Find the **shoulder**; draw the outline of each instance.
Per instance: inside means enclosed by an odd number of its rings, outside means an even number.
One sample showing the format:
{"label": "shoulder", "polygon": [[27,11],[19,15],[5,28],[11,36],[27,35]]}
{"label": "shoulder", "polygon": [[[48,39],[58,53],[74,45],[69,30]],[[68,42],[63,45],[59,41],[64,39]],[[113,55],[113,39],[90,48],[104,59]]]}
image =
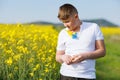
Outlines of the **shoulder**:
{"label": "shoulder", "polygon": [[98,24],[91,22],[83,22],[83,25],[90,26],[98,26]]}
{"label": "shoulder", "polygon": [[95,23],[91,22],[83,22],[83,26],[86,28],[97,29],[99,28],[99,25]]}

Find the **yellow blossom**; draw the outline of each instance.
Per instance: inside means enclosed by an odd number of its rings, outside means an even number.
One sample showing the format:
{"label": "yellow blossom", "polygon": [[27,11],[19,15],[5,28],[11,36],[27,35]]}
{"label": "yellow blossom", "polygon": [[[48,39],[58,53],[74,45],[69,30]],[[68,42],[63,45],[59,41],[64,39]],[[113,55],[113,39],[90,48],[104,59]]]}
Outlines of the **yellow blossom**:
{"label": "yellow blossom", "polygon": [[29,73],[32,78],[34,74],[33,72],[32,72],[30,73]]}
{"label": "yellow blossom", "polygon": [[24,40],[22,39],[20,39],[17,43],[18,45],[23,44]]}
{"label": "yellow blossom", "polygon": [[5,60],[5,62],[7,65],[11,65],[13,62],[11,56],[9,59]]}
{"label": "yellow blossom", "polygon": [[46,69],[44,70],[46,73],[50,71],[49,70],[48,68],[44,68]]}

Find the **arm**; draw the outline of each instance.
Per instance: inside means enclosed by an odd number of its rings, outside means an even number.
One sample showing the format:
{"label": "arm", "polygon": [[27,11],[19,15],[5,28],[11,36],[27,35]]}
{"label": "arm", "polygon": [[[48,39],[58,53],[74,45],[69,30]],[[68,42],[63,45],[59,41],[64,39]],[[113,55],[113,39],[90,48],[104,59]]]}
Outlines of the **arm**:
{"label": "arm", "polygon": [[96,59],[102,57],[104,57],[106,52],[105,45],[104,44],[104,40],[96,40],[95,45],[95,49],[96,47],[95,51],[85,53],[81,54],[80,54],[73,56],[73,60],[71,60],[75,63],[76,62],[80,62],[86,59]]}
{"label": "arm", "polygon": [[69,55],[65,55],[65,51],[57,51],[56,54],[56,61],[62,64],[64,62],[69,65],[70,64],[72,63],[72,57]]}

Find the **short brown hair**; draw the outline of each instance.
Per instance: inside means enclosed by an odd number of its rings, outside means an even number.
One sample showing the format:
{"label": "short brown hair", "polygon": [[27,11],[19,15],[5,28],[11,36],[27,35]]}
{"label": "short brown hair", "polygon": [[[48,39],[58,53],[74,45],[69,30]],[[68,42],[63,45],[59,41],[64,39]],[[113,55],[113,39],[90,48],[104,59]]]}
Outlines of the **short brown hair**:
{"label": "short brown hair", "polygon": [[58,14],[58,18],[61,20],[67,20],[71,15],[78,14],[78,11],[77,10],[73,5],[69,4],[65,4],[61,6],[60,6]]}

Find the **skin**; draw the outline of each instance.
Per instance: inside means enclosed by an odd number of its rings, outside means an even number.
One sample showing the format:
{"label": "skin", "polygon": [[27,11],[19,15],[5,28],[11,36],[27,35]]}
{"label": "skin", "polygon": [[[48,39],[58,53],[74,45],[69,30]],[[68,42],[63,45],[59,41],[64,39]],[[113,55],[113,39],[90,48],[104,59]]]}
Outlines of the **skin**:
{"label": "skin", "polygon": [[[95,59],[105,56],[106,51],[104,43],[104,40],[96,40],[95,42],[95,46],[96,50],[91,52],[83,53],[78,53],[77,55],[69,56],[71,55],[67,55],[66,56],[65,51],[56,51],[56,61],[62,64],[64,62],[69,65],[71,64],[80,62],[87,59]],[[79,19],[78,14],[76,14],[72,16],[66,20],[62,21],[65,27],[67,27],[70,31],[77,32],[80,30],[80,25],[82,24],[80,20]]]}

